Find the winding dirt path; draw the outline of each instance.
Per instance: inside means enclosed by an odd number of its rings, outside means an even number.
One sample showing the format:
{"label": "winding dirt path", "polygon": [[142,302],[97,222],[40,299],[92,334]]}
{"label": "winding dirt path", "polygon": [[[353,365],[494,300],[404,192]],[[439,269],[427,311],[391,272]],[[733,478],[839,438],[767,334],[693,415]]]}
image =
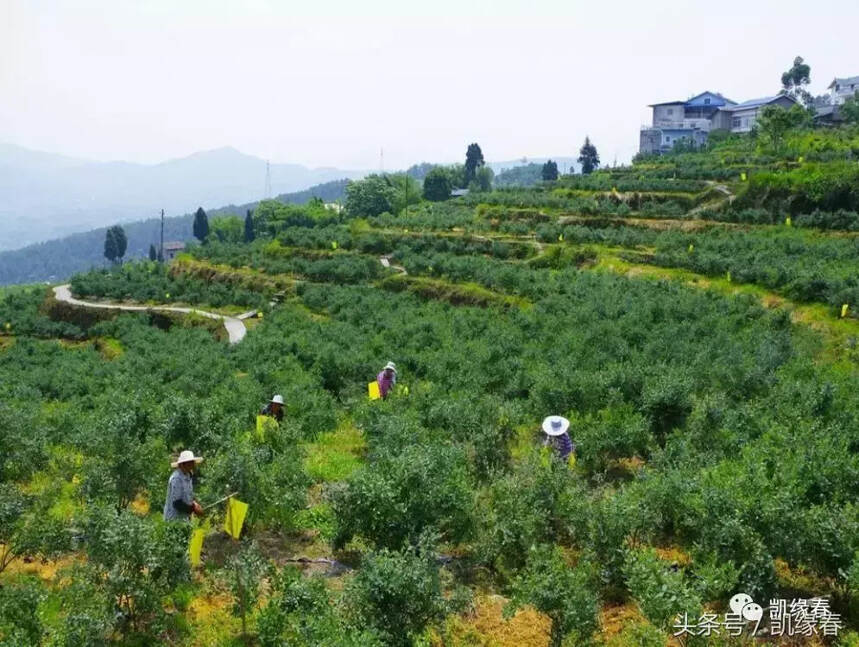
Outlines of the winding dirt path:
{"label": "winding dirt path", "polygon": [[183,314],[196,314],[211,319],[222,320],[228,335],[230,344],[237,344],[245,337],[247,330],[242,320],[253,313],[246,313],[237,317],[228,316],[191,308],[168,306],[127,305],[88,301],[77,299],[72,296],[69,283],[52,288],[57,300],[75,306],[100,309],[111,309],[135,312],[171,312]]}

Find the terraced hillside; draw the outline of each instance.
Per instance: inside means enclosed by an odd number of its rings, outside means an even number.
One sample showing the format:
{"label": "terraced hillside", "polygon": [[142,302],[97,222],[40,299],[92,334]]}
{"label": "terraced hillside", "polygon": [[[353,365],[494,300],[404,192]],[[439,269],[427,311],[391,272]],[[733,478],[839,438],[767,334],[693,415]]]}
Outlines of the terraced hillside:
{"label": "terraced hillside", "polygon": [[[123,302],[189,304],[230,314],[253,308],[262,312],[241,343],[229,347],[210,324],[189,318],[95,312],[53,302],[42,288],[9,293],[0,305],[0,446],[0,636],[10,644],[239,644],[282,645],[756,645],[749,632],[675,637],[677,616],[724,615],[732,595],[743,591],[767,608],[770,600],[825,597],[836,616],[815,616],[817,635],[770,637],[767,644],[855,644],[859,627],[859,372],[859,263],[855,193],[859,131],[791,132],[777,153],[750,139],[726,140],[706,152],[673,155],[534,187],[488,192],[359,219],[321,209],[267,205],[251,244],[198,246],[167,268],[144,263],[74,277],[75,296]],[[159,521],[170,457],[186,446],[205,456],[196,493],[204,504],[233,491],[250,506],[243,538],[235,543],[219,532],[224,508],[212,507],[202,566],[188,571],[185,528]],[[559,461],[542,447],[541,419],[553,413],[568,416],[577,453],[574,464]],[[399,384],[391,398],[369,401],[366,386],[389,359],[399,367]],[[274,392],[286,398],[286,419],[266,433],[255,432],[255,415]],[[764,637],[778,630],[767,615],[760,629]]]}

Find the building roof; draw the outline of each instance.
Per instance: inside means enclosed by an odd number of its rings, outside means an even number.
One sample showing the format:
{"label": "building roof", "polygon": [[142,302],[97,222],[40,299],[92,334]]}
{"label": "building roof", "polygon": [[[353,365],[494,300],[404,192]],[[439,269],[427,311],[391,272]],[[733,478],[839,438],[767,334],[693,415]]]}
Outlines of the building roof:
{"label": "building roof", "polygon": [[785,98],[795,103],[798,102],[792,96],[782,94],[772,96],[749,100],[739,104],[724,107],[723,110],[730,111],[736,111],[760,107],[772,103],[781,98]]}
{"label": "building roof", "polygon": [[185,243],[178,241],[172,241],[168,242],[165,242],[164,245],[165,250],[180,250],[185,248]]}
{"label": "building roof", "polygon": [[[649,104],[649,107],[654,107],[670,105],[686,105],[690,104],[696,100],[709,95],[718,98],[726,104],[734,104],[737,103],[716,92],[705,91],[686,100],[672,101],[660,102],[662,103]],[[718,104],[714,104],[714,107],[718,107]]]}
{"label": "building roof", "polygon": [[466,189],[455,189],[451,191],[451,197],[458,197],[466,195],[470,192],[469,191],[466,187]]}
{"label": "building roof", "polygon": [[726,104],[735,104],[737,103],[727,98],[721,94],[716,92],[706,91],[688,99],[685,103],[689,104],[699,99],[708,95],[715,97],[721,100]]}
{"label": "building roof", "polygon": [[853,76],[855,77],[838,78],[836,77],[828,87],[828,89],[832,89],[835,85],[850,86],[855,85],[859,85],[859,76]]}

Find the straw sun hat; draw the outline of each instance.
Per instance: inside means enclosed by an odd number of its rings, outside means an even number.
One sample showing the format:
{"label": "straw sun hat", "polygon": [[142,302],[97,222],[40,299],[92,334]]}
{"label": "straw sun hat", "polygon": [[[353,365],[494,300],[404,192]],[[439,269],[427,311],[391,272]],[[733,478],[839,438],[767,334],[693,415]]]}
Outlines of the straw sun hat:
{"label": "straw sun hat", "polygon": [[271,403],[274,403],[282,405],[284,404],[284,401],[283,396],[278,394],[279,395],[274,395],[272,399],[271,398]]}
{"label": "straw sun hat", "polygon": [[389,361],[385,366],[383,370],[387,370],[389,369],[395,372],[396,373],[397,371],[395,363],[391,361]]}
{"label": "straw sun hat", "polygon": [[545,418],[542,424],[542,428],[545,433],[550,436],[559,436],[565,433],[569,428],[570,424],[569,420],[561,416],[550,416]]}
{"label": "straw sun hat", "polygon": [[196,457],[192,450],[183,450],[176,461],[171,463],[172,468],[177,468],[181,464],[191,462],[198,464],[203,461],[203,457]]}

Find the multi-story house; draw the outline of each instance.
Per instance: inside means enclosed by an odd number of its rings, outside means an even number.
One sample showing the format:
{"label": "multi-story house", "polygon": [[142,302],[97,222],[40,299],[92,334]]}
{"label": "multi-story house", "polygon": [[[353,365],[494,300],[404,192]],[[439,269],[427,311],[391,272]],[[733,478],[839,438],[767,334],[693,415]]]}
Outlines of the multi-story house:
{"label": "multi-story house", "polygon": [[828,88],[830,91],[832,105],[842,105],[846,99],[854,96],[859,89],[859,76],[844,78],[835,78]]}
{"label": "multi-story house", "polygon": [[650,105],[653,110],[652,125],[642,127],[640,133],[640,153],[662,153],[671,150],[677,141],[684,140],[699,146],[706,143],[710,130],[722,129],[737,133],[749,131],[755,124],[761,110],[767,105],[779,105],[788,108],[797,102],[787,95],[778,95],[744,102],[739,104],[718,93],[705,92],[685,101],[676,101]]}

